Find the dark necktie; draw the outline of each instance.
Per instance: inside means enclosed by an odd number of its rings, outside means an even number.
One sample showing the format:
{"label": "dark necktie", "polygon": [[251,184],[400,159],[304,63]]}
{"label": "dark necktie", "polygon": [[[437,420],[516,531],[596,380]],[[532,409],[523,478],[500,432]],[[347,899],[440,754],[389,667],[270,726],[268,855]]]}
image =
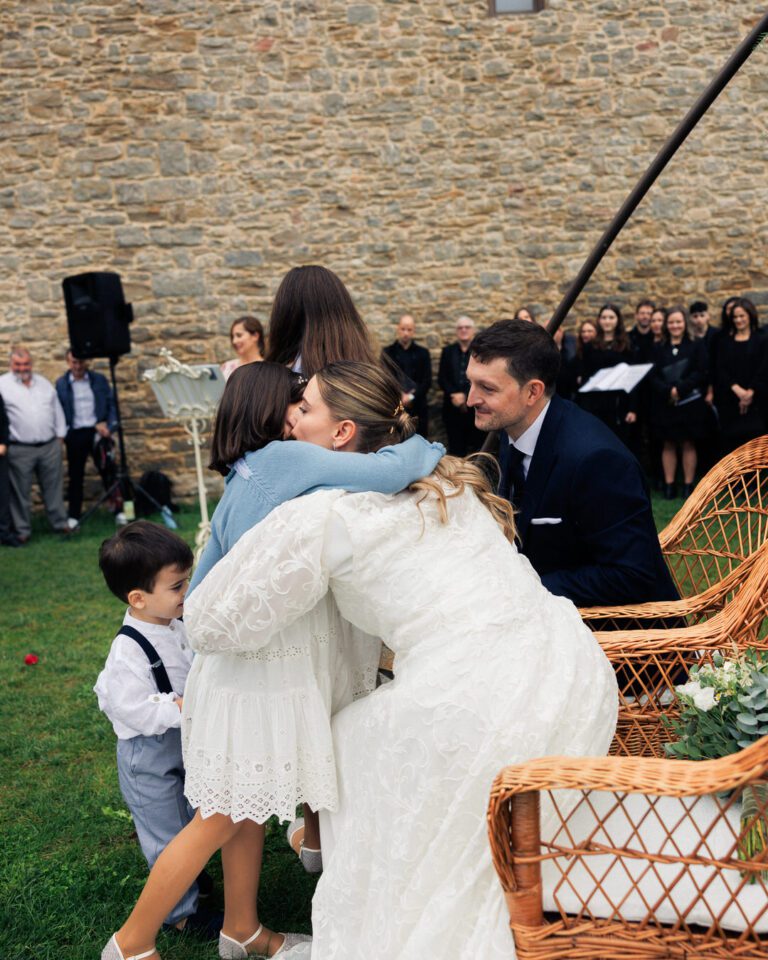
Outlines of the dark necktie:
{"label": "dark necktie", "polygon": [[520,510],[525,488],[526,479],[523,464],[525,454],[510,443],[509,450],[509,466],[510,500],[516,509]]}

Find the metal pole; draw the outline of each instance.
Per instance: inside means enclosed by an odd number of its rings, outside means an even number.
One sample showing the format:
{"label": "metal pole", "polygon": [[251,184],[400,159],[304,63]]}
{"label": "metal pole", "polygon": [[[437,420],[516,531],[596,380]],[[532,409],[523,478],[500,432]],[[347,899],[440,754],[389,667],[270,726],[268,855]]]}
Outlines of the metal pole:
{"label": "metal pole", "polygon": [[617,236],[653,184],[699,121],[729,82],[764,38],[768,46],[768,12],[766,12],[693,106],[643,175],[589,256],[547,325],[547,331],[554,335]]}

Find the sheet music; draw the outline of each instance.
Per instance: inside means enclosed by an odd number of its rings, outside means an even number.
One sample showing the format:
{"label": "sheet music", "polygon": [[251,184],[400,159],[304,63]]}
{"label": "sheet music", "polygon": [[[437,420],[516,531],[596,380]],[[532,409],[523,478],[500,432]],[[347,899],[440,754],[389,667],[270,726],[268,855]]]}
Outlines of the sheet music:
{"label": "sheet music", "polygon": [[652,363],[630,365],[624,362],[614,366],[600,370],[596,373],[579,389],[578,393],[613,391],[619,390],[630,393],[654,367]]}

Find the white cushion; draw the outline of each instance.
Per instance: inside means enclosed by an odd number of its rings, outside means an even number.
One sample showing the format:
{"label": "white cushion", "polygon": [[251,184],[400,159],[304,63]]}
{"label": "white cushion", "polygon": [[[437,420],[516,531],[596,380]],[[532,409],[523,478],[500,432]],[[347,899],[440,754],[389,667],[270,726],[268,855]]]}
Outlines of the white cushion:
{"label": "white cushion", "polygon": [[[685,923],[709,927],[717,921],[723,929],[742,932],[749,923],[759,932],[768,932],[768,887],[762,878],[750,886],[737,870],[698,865],[652,863],[647,860],[603,854],[567,859],[563,857],[542,863],[544,911],[641,922],[651,914],[659,924]],[[726,801],[711,797],[676,798],[618,794],[595,791],[587,794],[595,812],[583,801],[568,818],[567,827],[574,843],[587,840],[617,849],[628,848],[662,855],[730,859],[740,830],[741,804],[735,803],[725,812]],[[566,847],[574,846],[562,826],[551,842]],[[558,792],[557,801],[573,801],[574,793]]]}

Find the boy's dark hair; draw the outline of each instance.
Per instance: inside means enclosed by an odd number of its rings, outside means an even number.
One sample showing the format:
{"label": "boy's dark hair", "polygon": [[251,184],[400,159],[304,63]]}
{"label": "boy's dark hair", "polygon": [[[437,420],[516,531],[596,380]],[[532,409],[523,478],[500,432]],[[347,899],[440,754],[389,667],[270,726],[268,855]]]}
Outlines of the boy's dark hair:
{"label": "boy's dark hair", "polygon": [[127,603],[130,590],[138,589],[149,592],[153,590],[158,573],[163,567],[172,566],[185,570],[193,565],[193,553],[186,542],[165,527],[148,521],[139,520],[122,528],[112,537],[102,543],[99,553],[99,565],[108,587],[118,598]]}
{"label": "boy's dark hair", "polygon": [[544,383],[546,395],[552,395],[560,368],[560,353],[551,335],[542,326],[522,320],[500,320],[476,335],[471,345],[471,355],[481,363],[488,363],[497,358],[506,360],[508,373],[521,384],[536,378]]}
{"label": "boy's dark hair", "polygon": [[245,364],[234,371],[228,381],[219,405],[214,427],[209,468],[226,476],[234,463],[247,453],[261,449],[273,440],[281,440],[284,434],[286,413],[290,404],[300,402],[305,383],[299,376],[280,364],[265,361]]}
{"label": "boy's dark hair", "polygon": [[689,309],[689,314],[708,312],[708,304],[703,301],[695,301],[690,304]]}

